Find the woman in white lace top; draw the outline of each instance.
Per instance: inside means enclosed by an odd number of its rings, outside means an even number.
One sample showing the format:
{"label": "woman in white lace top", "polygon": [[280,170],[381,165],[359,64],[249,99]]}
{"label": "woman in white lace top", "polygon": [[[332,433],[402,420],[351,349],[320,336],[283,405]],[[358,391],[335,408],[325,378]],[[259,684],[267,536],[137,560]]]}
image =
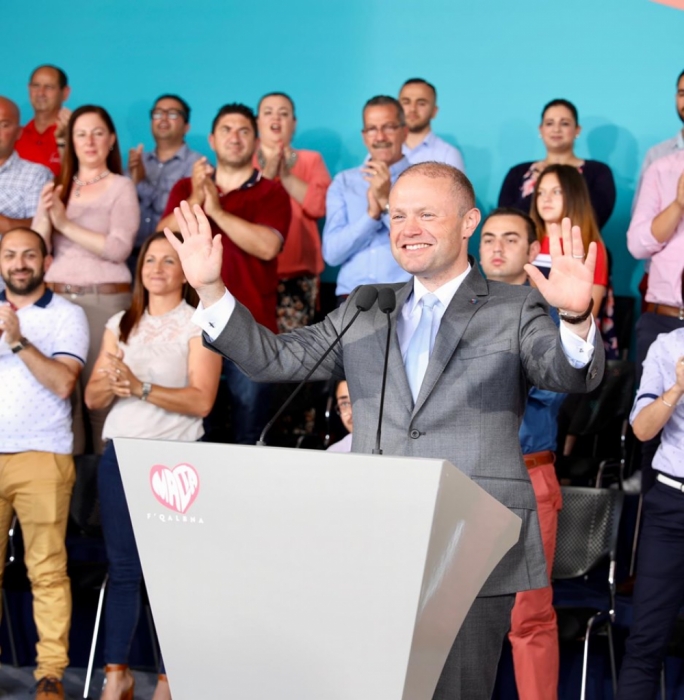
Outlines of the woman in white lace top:
{"label": "woman in white lace top", "polygon": [[[100,700],[131,700],[134,680],[128,668],[128,657],[139,614],[142,573],[112,439],[122,437],[191,441],[200,439],[203,434],[202,419],[214,405],[221,369],[221,357],[202,346],[201,330],[190,321],[195,308],[185,300],[192,292],[184,277],[178,256],[161,232],[150,237],[142,247],[137,267],[131,308],[113,316],[107,323],[100,352],[85,393],[88,408],[101,408],[112,405],[103,429],[103,438],[108,440],[100,462],[98,476],[102,524],[109,566],[105,639],[106,681]],[[165,675],[161,674],[153,700],[169,700],[170,694]]]}

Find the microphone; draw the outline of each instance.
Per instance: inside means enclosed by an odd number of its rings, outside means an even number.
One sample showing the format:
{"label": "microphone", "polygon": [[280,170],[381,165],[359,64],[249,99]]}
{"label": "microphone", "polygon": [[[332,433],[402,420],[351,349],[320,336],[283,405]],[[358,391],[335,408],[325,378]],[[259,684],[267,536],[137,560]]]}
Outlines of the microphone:
{"label": "microphone", "polygon": [[364,285],[359,290],[356,296],[355,304],[357,311],[349,322],[337,336],[333,342],[282,405],[273,417],[266,425],[263,430],[257,443],[257,446],[266,446],[265,437],[277,420],[298,394],[306,383],[346,333],[361,313],[369,310],[373,305],[378,297],[378,292],[377,288],[371,285]]}
{"label": "microphone", "polygon": [[378,306],[379,310],[387,315],[387,332],[381,392],[378,425],[376,435],[376,442],[372,454],[382,454],[381,443],[381,437],[382,423],[388,366],[389,353],[391,337],[391,314],[394,310],[396,306],[396,296],[394,290],[389,287],[383,287],[379,290],[378,297]]}

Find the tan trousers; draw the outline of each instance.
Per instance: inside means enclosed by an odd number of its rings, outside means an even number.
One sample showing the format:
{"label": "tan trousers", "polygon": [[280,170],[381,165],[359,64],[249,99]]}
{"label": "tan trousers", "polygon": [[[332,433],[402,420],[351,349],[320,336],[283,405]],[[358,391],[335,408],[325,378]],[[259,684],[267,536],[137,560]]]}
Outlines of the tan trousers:
{"label": "tan trousers", "polygon": [[21,525],[24,543],[26,565],[33,595],[33,614],[38,634],[37,653],[37,666],[34,675],[37,680],[45,676],[52,676],[61,679],[68,662],[68,641],[72,607],[70,583],[67,573],[67,560],[65,536],[71,494],[75,476],[73,457],[66,455],[32,451],[13,454],[0,454],[0,588],[5,561],[9,527],[14,509]]}
{"label": "tan trousers", "polygon": [[90,337],[89,349],[86,363],[72,397],[72,408],[74,440],[73,454],[78,455],[85,453],[86,441],[86,412],[92,435],[93,452],[100,455],[104,448],[102,441],[102,431],[109,407],[92,411],[85,408],[83,401],[84,389],[90,377],[96,360],[99,354],[106,322],[115,314],[130,307],[132,295],[128,292],[113,294],[61,294],[64,298],[81,307],[86,314]]}

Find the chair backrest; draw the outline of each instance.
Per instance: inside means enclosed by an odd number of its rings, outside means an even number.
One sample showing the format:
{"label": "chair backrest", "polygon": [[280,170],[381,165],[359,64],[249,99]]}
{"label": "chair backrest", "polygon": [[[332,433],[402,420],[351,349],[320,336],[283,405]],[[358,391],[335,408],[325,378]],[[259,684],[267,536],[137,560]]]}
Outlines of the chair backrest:
{"label": "chair backrest", "polygon": [[599,434],[616,421],[626,418],[630,413],[633,401],[635,374],[634,364],[626,360],[607,360],[606,364],[604,378],[599,388],[590,394],[586,395],[577,407],[568,430],[569,434],[581,436]]}
{"label": "chair backrest", "polygon": [[552,574],[553,579],[568,579],[584,575],[607,557],[614,561],[617,542],[619,524],[625,493],[616,489],[604,489],[568,486],[562,488],[563,507],[559,513],[556,548]]}

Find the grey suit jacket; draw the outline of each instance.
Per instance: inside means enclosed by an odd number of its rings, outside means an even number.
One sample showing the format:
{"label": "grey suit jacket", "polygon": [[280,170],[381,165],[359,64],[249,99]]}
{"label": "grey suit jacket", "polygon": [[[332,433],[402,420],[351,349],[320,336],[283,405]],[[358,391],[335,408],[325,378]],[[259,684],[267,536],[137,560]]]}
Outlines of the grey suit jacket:
{"label": "grey suit jacket", "polygon": [[[536,512],[536,502],[520,449],[518,432],[530,383],[556,392],[581,393],[594,389],[603,377],[604,353],[598,332],[593,360],[586,369],[573,369],[562,350],[558,330],[549,316],[547,304],[535,288],[486,281],[474,266],[445,311],[419,395],[414,406],[395,331],[391,342],[382,436],[383,454],[448,459],[494,497],[522,518],[523,524],[520,540],[507,554],[489,578],[479,595],[501,595],[549,584]],[[210,346],[234,361],[252,379],[264,381],[297,381],[304,377],[356,311],[353,293],[346,304],[317,325],[278,336],[257,325],[239,303],[225,329]],[[361,315],[313,378],[346,377],[353,402],[354,421],[353,452],[370,453],[374,448],[386,337],[386,316],[375,307]],[[412,282],[392,286],[397,293],[397,307],[391,318],[394,329],[401,309],[412,290]]]}

